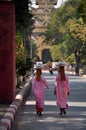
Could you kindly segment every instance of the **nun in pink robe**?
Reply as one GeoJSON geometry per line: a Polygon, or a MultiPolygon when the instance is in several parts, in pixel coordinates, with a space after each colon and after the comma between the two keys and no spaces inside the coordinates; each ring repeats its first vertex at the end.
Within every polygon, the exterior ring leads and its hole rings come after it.
{"type": "Polygon", "coordinates": [[[69,80],[67,76],[66,74],[65,76],[64,66],[62,65],[59,66],[59,71],[57,77],[56,75],[55,82],[54,95],[56,95],[56,101],[58,108],[59,106],[60,112],[59,114],[61,115],[66,114],[66,111],[65,111],[68,107],[67,100],[68,94],[69,96],[70,90],[69,80]]]}
{"type": "Polygon", "coordinates": [[[48,86],[48,82],[42,77],[41,76],[41,72],[42,74],[41,69],[36,69],[36,76],[33,80],[32,84],[34,96],[35,96],[36,104],[36,111],[39,116],[40,116],[43,114],[41,113],[44,109],[44,87],[49,88],[48,86]]]}

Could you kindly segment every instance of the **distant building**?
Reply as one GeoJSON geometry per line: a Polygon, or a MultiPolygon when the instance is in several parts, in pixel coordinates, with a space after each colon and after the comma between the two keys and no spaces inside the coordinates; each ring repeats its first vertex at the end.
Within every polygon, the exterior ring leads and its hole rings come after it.
{"type": "Polygon", "coordinates": [[[49,49],[50,49],[51,46],[46,45],[46,43],[43,43],[44,38],[43,33],[44,33],[46,29],[48,24],[49,24],[49,21],[50,15],[55,8],[54,7],[56,4],[57,6],[57,0],[33,0],[33,3],[31,7],[30,7],[33,14],[34,14],[35,18],[35,28],[32,33],[32,38],[36,41],[38,48],[38,56],[40,57],[40,61],[41,60],[44,62],[52,61],[52,60],[49,49]]]}

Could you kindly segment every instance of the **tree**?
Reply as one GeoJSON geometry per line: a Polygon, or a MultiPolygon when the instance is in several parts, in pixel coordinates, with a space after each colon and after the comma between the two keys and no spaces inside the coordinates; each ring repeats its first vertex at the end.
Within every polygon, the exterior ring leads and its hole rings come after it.
{"type": "Polygon", "coordinates": [[[27,52],[24,47],[23,43],[23,39],[21,33],[17,32],[19,33],[16,33],[16,72],[17,76],[21,75],[24,76],[28,70],[30,70],[32,66],[32,62],[27,52]]]}
{"type": "Polygon", "coordinates": [[[30,46],[29,48],[30,41],[29,38],[28,38],[31,33],[31,31],[29,30],[33,29],[33,27],[34,21],[33,16],[29,10],[29,3],[31,3],[31,1],[29,0],[18,0],[20,1],[16,0],[13,0],[13,1],[15,5],[15,9],[16,23],[16,32],[20,32],[22,34],[23,42],[25,50],[29,51],[30,49],[29,50],[30,46]]]}
{"type": "MultiPolygon", "coordinates": [[[[57,45],[59,49],[59,45],[64,45],[66,49],[64,49],[65,60],[68,59],[72,60],[69,58],[73,57],[71,56],[73,53],[74,49],[78,48],[77,49],[79,52],[79,50],[82,51],[84,47],[85,50],[86,44],[86,24],[84,23],[82,18],[77,16],[77,10],[79,6],[80,2],[80,0],[68,0],[63,6],[56,10],[51,14],[50,22],[48,26],[47,31],[45,33],[45,41],[52,45],[57,45]]],[[[61,51],[60,49],[60,53],[64,53],[61,51]]]]}
{"type": "Polygon", "coordinates": [[[38,51],[38,49],[37,44],[33,41],[31,42],[32,46],[32,58],[34,59],[35,58],[38,51]]]}
{"type": "Polygon", "coordinates": [[[51,55],[54,61],[64,61],[62,60],[66,59],[66,54],[65,56],[66,52],[65,54],[66,50],[66,48],[65,44],[61,44],[57,45],[53,45],[51,49],[50,48],[51,55]]]}
{"type": "Polygon", "coordinates": [[[77,13],[78,17],[82,17],[84,22],[86,23],[86,0],[80,0],[79,6],[77,10],[77,13]]]}
{"type": "Polygon", "coordinates": [[[16,0],[13,0],[15,5],[15,10],[16,22],[16,26],[17,30],[20,30],[22,32],[23,29],[29,27],[29,23],[31,19],[33,16],[30,12],[29,9],[28,4],[29,6],[30,0],[29,1],[27,0],[18,0],[20,1],[16,0]]]}
{"type": "Polygon", "coordinates": [[[30,59],[30,46],[29,48],[30,41],[28,37],[29,37],[30,33],[30,27],[32,30],[33,28],[32,29],[33,25],[34,21],[33,18],[32,20],[33,16],[29,10],[29,7],[28,6],[31,1],[29,0],[13,0],[13,1],[15,5],[15,9],[16,23],[16,74],[19,75],[23,75],[23,77],[26,73],[26,71],[31,69],[32,65],[32,59],[30,59]]]}

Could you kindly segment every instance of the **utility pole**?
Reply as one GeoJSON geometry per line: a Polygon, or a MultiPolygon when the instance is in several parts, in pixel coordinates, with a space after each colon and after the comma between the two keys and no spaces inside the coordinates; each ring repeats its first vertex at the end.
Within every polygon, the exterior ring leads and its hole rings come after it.
{"type": "Polygon", "coordinates": [[[31,33],[30,35],[30,40],[29,38],[30,42],[30,56],[32,60],[32,48],[31,37],[31,33]]]}

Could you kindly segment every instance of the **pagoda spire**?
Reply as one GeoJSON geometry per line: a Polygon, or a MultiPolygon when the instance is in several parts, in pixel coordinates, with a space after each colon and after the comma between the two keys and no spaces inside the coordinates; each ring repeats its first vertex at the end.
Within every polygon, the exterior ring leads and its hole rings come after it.
{"type": "Polygon", "coordinates": [[[57,0],[31,0],[32,3],[31,7],[32,5],[31,10],[32,12],[36,18],[35,19],[36,23],[35,21],[36,25],[35,23],[35,27],[33,31],[34,32],[36,32],[37,34],[37,30],[40,34],[41,33],[45,31],[48,24],[49,24],[50,16],[50,15],[53,11],[54,10],[55,10],[54,6],[57,4],[57,0]],[[37,7],[39,8],[36,8],[37,7]]]}
{"type": "Polygon", "coordinates": [[[48,16],[50,13],[50,11],[48,3],[49,0],[45,0],[45,6],[43,11],[45,14],[45,19],[44,17],[43,25],[46,25],[47,26],[49,22],[49,17],[48,16]]]}

